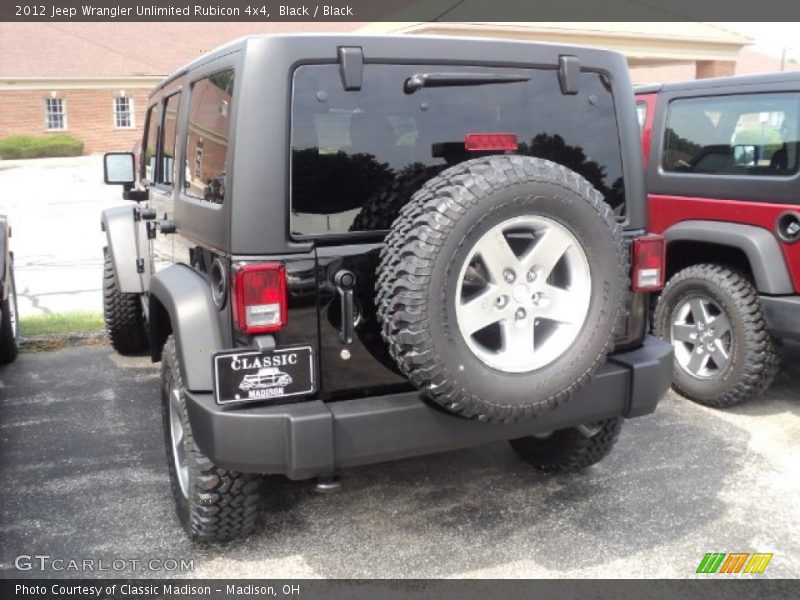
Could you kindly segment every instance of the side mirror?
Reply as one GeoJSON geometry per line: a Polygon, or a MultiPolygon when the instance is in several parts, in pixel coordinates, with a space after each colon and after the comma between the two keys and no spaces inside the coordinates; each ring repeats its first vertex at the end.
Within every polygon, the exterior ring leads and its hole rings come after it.
{"type": "Polygon", "coordinates": [[[104,154],[104,183],[112,185],[123,185],[126,189],[130,189],[135,184],[135,161],[134,154],[129,152],[113,152],[104,154]]]}
{"type": "Polygon", "coordinates": [[[123,199],[139,202],[147,200],[149,196],[147,190],[138,190],[134,189],[136,177],[135,176],[135,157],[133,153],[129,152],[113,152],[104,154],[104,183],[112,185],[123,185],[123,199]]]}

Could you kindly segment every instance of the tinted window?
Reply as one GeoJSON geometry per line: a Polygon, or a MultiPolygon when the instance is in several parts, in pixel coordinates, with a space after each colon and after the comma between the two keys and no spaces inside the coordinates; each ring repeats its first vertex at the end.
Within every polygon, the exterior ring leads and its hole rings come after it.
{"type": "Polygon", "coordinates": [[[177,114],[180,95],[174,94],[166,99],[164,106],[164,117],[162,129],[162,145],[161,149],[162,161],[161,163],[162,167],[161,172],[158,174],[160,182],[171,186],[174,172],[174,168],[177,128],[177,114]]]}
{"type": "Polygon", "coordinates": [[[448,167],[481,154],[464,150],[466,133],[511,132],[518,136],[519,146],[517,153],[546,158],[563,164],[582,174],[603,193],[618,215],[624,213],[624,191],[618,133],[612,96],[599,74],[582,73],[578,95],[561,95],[556,71],[491,69],[443,66],[364,65],[364,83],[361,91],[344,91],[338,65],[302,66],[295,71],[292,119],[292,233],[300,235],[321,235],[389,228],[400,208],[424,182],[448,167]],[[502,73],[528,77],[529,81],[475,86],[424,88],[410,94],[404,93],[404,83],[412,74],[432,72],[451,73],[459,72],[502,73]]]}
{"type": "Polygon", "coordinates": [[[184,171],[185,191],[189,196],[215,203],[223,203],[225,194],[225,181],[234,77],[233,71],[226,71],[196,82],[192,87],[188,131],[186,142],[186,163],[184,171]]]}
{"type": "Polygon", "coordinates": [[[155,173],[158,132],[159,122],[159,109],[158,105],[149,107],[146,120],[144,146],[142,149],[142,178],[147,182],[151,183],[155,182],[155,173]]]}
{"type": "Polygon", "coordinates": [[[678,99],[670,104],[664,143],[663,168],[667,171],[727,175],[791,175],[798,171],[798,118],[800,111],[800,96],[796,94],[752,94],[736,96],[678,99]]]}

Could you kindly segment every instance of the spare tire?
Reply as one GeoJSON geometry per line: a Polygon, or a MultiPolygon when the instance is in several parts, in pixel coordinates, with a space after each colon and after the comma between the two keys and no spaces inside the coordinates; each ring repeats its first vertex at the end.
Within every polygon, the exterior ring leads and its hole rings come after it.
{"type": "Polygon", "coordinates": [[[588,381],[613,344],[615,325],[623,306],[627,281],[626,260],[619,225],[601,194],[579,175],[561,165],[537,158],[508,155],[485,157],[467,161],[449,169],[427,182],[401,211],[385,241],[378,272],[376,301],[383,337],[400,370],[435,403],[452,412],[481,420],[505,422],[535,417],[569,398],[588,381]]]}

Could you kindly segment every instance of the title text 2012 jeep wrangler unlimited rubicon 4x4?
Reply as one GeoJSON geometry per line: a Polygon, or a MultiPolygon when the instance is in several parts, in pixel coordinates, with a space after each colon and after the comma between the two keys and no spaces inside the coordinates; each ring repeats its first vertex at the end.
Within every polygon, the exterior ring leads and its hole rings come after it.
{"type": "Polygon", "coordinates": [[[731,406],[758,395],[769,386],[778,368],[780,339],[800,340],[800,148],[800,73],[784,73],[759,76],[712,79],[638,88],[636,92],[647,165],[647,180],[651,230],[667,236],[667,284],[655,308],[654,329],[660,336],[673,342],[675,351],[674,386],[692,400],[713,407],[731,406]]]}
{"type": "Polygon", "coordinates": [[[182,524],[195,539],[222,539],[252,530],[259,516],[265,473],[300,479],[332,477],[341,468],[503,440],[537,468],[553,471],[581,468],[601,460],[615,442],[623,419],[650,413],[670,383],[672,347],[646,334],[647,292],[662,286],[663,239],[647,235],[642,163],[633,94],[623,56],[605,51],[514,42],[405,37],[279,36],[246,38],[217,50],[167,78],[150,96],[138,173],[131,153],[105,157],[105,181],[124,185],[125,196],[141,205],[104,210],[102,221],[107,237],[105,288],[107,328],[114,347],[125,353],[149,349],[154,361],[161,360],[164,428],[174,495],[182,524]]]}

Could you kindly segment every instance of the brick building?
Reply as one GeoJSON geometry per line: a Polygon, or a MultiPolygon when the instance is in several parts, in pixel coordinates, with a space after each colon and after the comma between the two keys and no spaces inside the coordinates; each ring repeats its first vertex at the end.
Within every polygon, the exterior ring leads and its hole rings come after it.
{"type": "Polygon", "coordinates": [[[634,83],[640,84],[679,81],[697,78],[734,75],[750,75],[778,71],[800,71],[800,64],[791,60],[782,60],[777,57],[763,54],[748,48],[743,48],[738,53],[734,61],[718,62],[711,66],[688,61],[666,66],[632,68],[632,76],[634,83]]]}
{"type": "MultiPolygon", "coordinates": [[[[453,22],[383,22],[370,24],[363,29],[375,33],[401,33],[411,35],[435,35],[474,36],[574,44],[600,47],[618,51],[626,56],[631,70],[631,77],[634,84],[666,82],[741,74],[753,74],[774,71],[800,69],[800,65],[787,61],[782,65],[780,59],[758,53],[748,49],[753,39],[717,24],[697,22],[644,22],[649,17],[660,19],[663,15],[641,3],[617,0],[636,13],[643,22],[566,22],[556,23],[534,22],[528,23],[482,22],[461,23],[453,22]]],[[[460,14],[455,10],[448,13],[448,19],[456,20],[460,14]]],[[[466,0],[461,6],[465,6],[477,0],[466,0]]]]}
{"type": "Polygon", "coordinates": [[[0,29],[0,137],[16,134],[39,135],[66,133],[83,141],[85,153],[131,148],[139,140],[149,90],[166,75],[205,52],[233,39],[251,34],[287,32],[334,32],[358,29],[363,23],[17,23],[2,22],[0,29]]]}

